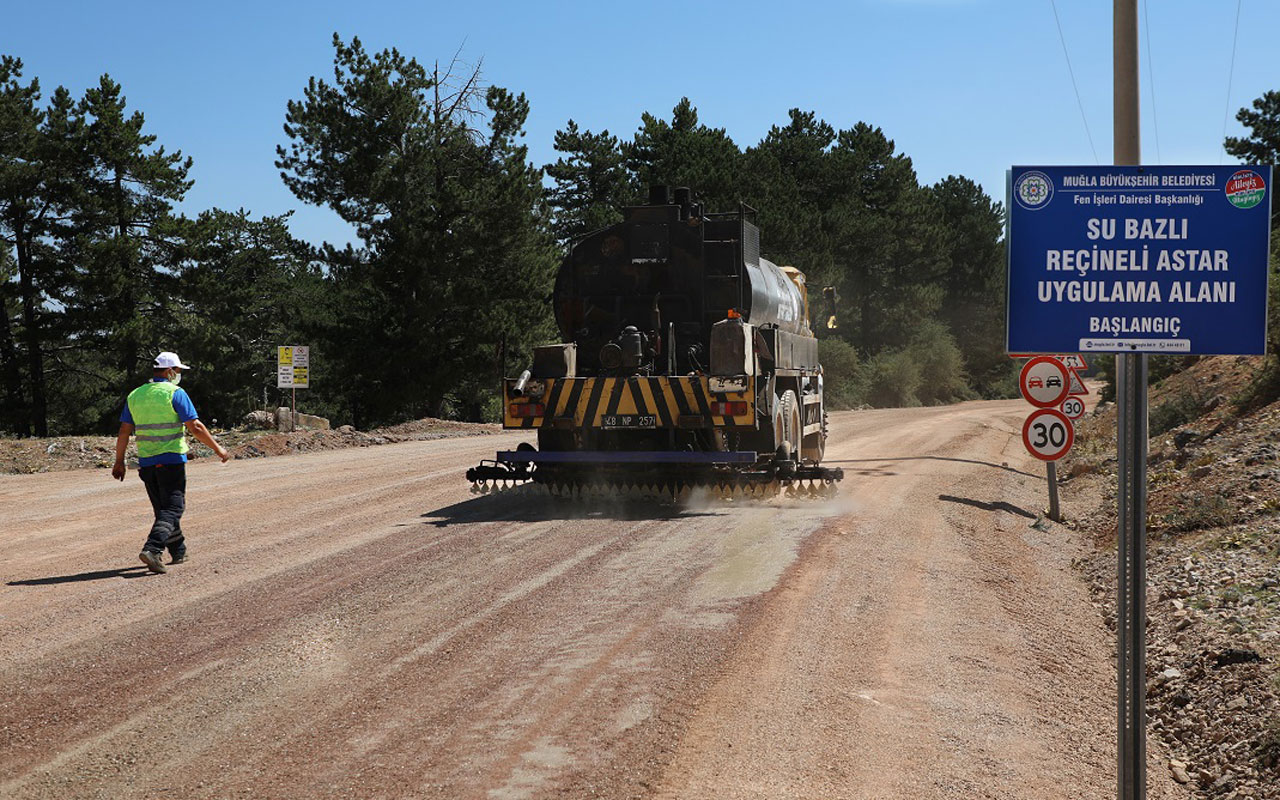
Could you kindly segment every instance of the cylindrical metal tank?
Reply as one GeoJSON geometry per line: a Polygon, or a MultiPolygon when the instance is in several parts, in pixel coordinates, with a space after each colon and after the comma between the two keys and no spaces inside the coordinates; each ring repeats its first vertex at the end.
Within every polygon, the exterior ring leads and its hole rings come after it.
{"type": "Polygon", "coordinates": [[[799,288],[778,266],[764,258],[759,258],[757,263],[745,262],[743,274],[746,278],[749,289],[745,294],[748,306],[744,311],[746,321],[757,326],[776,324],[780,329],[799,334],[808,334],[804,312],[804,303],[799,288]]]}

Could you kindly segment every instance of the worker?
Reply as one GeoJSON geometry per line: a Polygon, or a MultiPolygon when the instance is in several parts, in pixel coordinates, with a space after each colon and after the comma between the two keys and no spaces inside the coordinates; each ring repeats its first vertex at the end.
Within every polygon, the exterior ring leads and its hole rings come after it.
{"type": "Polygon", "coordinates": [[[154,511],[154,522],[139,557],[152,573],[165,573],[167,569],[162,559],[164,551],[168,550],[172,564],[180,564],[187,560],[187,548],[180,524],[185,505],[187,443],[184,429],[210,448],[224,463],[231,457],[198,418],[195,408],[186,392],[178,387],[183,369],[189,369],[175,353],[166,351],[154,358],[152,380],[129,393],[121,415],[112,478],[122,481],[126,473],[125,456],[131,434],[136,430],[139,471],[154,511]]]}

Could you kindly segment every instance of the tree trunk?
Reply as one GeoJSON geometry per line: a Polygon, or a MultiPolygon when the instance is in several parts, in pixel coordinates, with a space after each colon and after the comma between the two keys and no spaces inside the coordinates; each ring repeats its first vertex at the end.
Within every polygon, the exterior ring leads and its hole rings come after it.
{"type": "Polygon", "coordinates": [[[858,286],[861,309],[860,318],[860,343],[862,352],[868,356],[873,355],[873,331],[872,320],[874,299],[871,290],[870,267],[859,270],[854,284],[858,286]]]}
{"type": "Polygon", "coordinates": [[[31,431],[30,422],[21,388],[21,375],[18,355],[8,311],[7,300],[0,294],[0,371],[4,375],[5,393],[3,423],[8,430],[21,436],[29,436],[31,431]]]}
{"type": "MultiPolygon", "coordinates": [[[[125,325],[129,325],[137,314],[137,288],[135,284],[135,275],[131,274],[130,261],[126,245],[128,228],[124,205],[123,172],[118,165],[114,171],[114,183],[116,206],[117,241],[119,262],[123,284],[122,304],[129,316],[125,325]]],[[[116,388],[121,397],[128,393],[134,382],[134,371],[137,367],[140,347],[136,333],[131,332],[122,338],[118,367],[121,372],[121,385],[116,388]]]]}
{"type": "Polygon", "coordinates": [[[37,317],[37,291],[32,273],[33,268],[30,249],[29,233],[24,220],[13,220],[23,313],[24,337],[27,349],[31,404],[30,409],[31,428],[37,437],[48,436],[47,413],[47,403],[43,363],[42,338],[37,317]]]}

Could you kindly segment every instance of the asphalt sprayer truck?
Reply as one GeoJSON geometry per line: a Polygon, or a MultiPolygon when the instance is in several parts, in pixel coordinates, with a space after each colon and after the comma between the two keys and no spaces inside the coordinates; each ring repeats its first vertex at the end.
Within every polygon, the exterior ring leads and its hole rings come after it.
{"type": "Polygon", "coordinates": [[[648,204],[625,208],[623,221],[583,237],[573,245],[559,270],[551,302],[562,342],[535,348],[529,368],[502,381],[504,429],[527,430],[537,438],[467,471],[474,491],[483,493],[533,482],[560,496],[648,494],[678,497],[701,487],[723,494],[765,496],[780,492],[832,493],[844,471],[821,466],[828,432],[819,350],[809,322],[809,299],[803,272],[761,258],[759,229],[751,221],[753,210],[742,204],[736,212],[704,213],[687,188],[651,187],[648,204]]]}

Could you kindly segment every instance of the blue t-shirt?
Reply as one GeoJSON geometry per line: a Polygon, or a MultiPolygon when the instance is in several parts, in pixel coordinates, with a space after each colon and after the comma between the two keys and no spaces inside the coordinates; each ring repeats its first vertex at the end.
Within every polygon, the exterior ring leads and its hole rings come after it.
{"type": "MultiPolygon", "coordinates": [[[[172,399],[172,405],[180,420],[184,423],[199,418],[193,404],[185,390],[179,388],[174,391],[172,399]]],[[[156,456],[139,458],[139,466],[143,467],[159,464],[181,464],[187,461],[186,453],[166,453],[156,456]]],[[[134,424],[134,422],[126,399],[120,418],[121,423],[134,424]]],[[[164,382],[165,378],[153,378],[151,382],[164,382]]]]}

